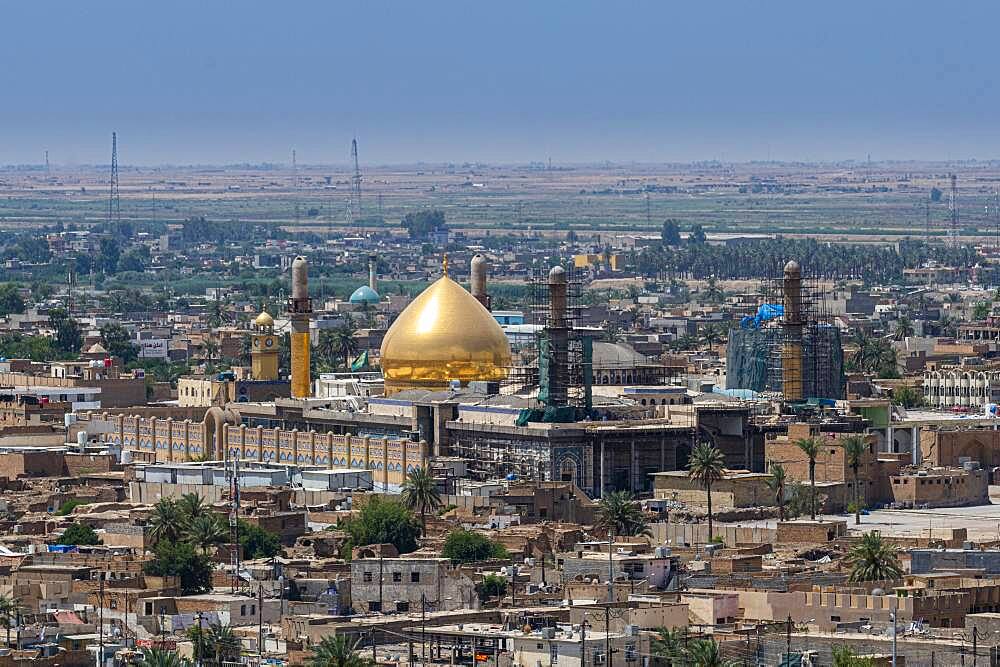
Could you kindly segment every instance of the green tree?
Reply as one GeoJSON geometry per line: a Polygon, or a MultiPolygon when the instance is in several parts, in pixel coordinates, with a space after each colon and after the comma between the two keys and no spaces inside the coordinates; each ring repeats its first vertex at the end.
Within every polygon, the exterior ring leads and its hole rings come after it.
{"type": "Polygon", "coordinates": [[[20,286],[15,283],[0,283],[0,316],[5,317],[13,313],[23,313],[25,308],[25,303],[20,294],[20,286]]]}
{"type": "Polygon", "coordinates": [[[974,306],[972,314],[972,319],[975,321],[981,321],[986,320],[990,313],[992,308],[992,303],[989,301],[979,301],[974,306]]]}
{"type": "Polygon", "coordinates": [[[212,514],[211,510],[205,503],[201,495],[195,492],[183,493],[176,503],[177,509],[182,515],[184,523],[188,523],[200,517],[212,514]]]}
{"type": "Polygon", "coordinates": [[[190,595],[204,592],[211,589],[211,581],[212,565],[206,556],[198,552],[193,545],[187,542],[162,540],[158,542],[154,550],[154,558],[145,564],[144,571],[147,575],[156,576],[174,576],[179,578],[182,594],[190,595]]]}
{"type": "Polygon", "coordinates": [[[856,525],[860,525],[860,513],[862,501],[859,497],[859,470],[865,454],[868,450],[868,443],[864,435],[853,434],[845,437],[843,441],[847,463],[853,472],[855,516],[855,521],[856,525]]]}
{"type": "Polygon", "coordinates": [[[911,408],[920,407],[923,403],[923,397],[922,393],[919,389],[906,385],[901,385],[892,390],[892,403],[900,405],[906,408],[911,408]]]}
{"type": "Polygon", "coordinates": [[[238,662],[241,651],[241,644],[239,638],[235,635],[231,626],[227,624],[213,623],[208,628],[207,636],[208,644],[218,665],[238,662]]]}
{"type": "Polygon", "coordinates": [[[659,659],[668,667],[684,667],[686,656],[683,633],[680,628],[668,629],[661,626],[651,640],[651,652],[653,656],[659,659]]]}
{"type": "Polygon", "coordinates": [[[509,558],[509,553],[502,545],[477,532],[461,529],[457,529],[448,534],[441,552],[442,556],[456,563],[467,563],[495,559],[504,559],[509,558]]]}
{"type": "Polygon", "coordinates": [[[712,489],[713,483],[721,479],[725,469],[725,461],[724,456],[718,448],[707,442],[703,442],[696,445],[690,455],[688,465],[688,473],[690,478],[694,480],[706,490],[708,522],[708,540],[712,541],[714,536],[713,529],[712,489]]]}
{"type": "Polygon", "coordinates": [[[13,625],[13,620],[18,616],[20,608],[20,604],[17,599],[7,596],[0,596],[0,622],[6,630],[6,643],[10,647],[11,639],[10,632],[13,625]]]}
{"type": "Polygon", "coordinates": [[[674,247],[681,245],[681,236],[678,221],[673,219],[667,219],[663,224],[661,234],[662,243],[667,246],[674,247]]]}
{"type": "Polygon", "coordinates": [[[786,489],[786,482],[787,478],[785,470],[781,463],[772,462],[769,469],[770,477],[766,480],[766,484],[771,492],[775,504],[778,508],[780,521],[785,521],[786,489]]]}
{"type": "Polygon", "coordinates": [[[687,650],[687,665],[694,667],[729,667],[735,663],[725,660],[722,655],[721,648],[718,642],[713,639],[699,639],[689,643],[687,650]]]}
{"type": "Polygon", "coordinates": [[[239,540],[246,559],[251,560],[259,558],[270,558],[279,554],[281,550],[281,544],[278,536],[252,523],[239,518],[238,522],[239,540]]]}
{"type": "Polygon", "coordinates": [[[356,336],[357,331],[351,318],[347,317],[342,325],[336,328],[334,332],[336,346],[343,361],[345,368],[350,368],[350,363],[352,358],[358,350],[358,344],[356,336]]]}
{"type": "Polygon", "coordinates": [[[142,648],[137,662],[140,667],[190,667],[191,663],[187,660],[180,658],[176,651],[152,648],[142,648]]]}
{"type": "Polygon", "coordinates": [[[214,545],[224,543],[229,535],[228,526],[224,525],[221,515],[203,514],[187,521],[185,527],[185,535],[187,540],[205,552],[214,545]]]}
{"type": "Polygon", "coordinates": [[[102,326],[100,330],[101,342],[102,346],[107,350],[109,354],[120,359],[126,364],[134,361],[138,355],[138,348],[132,341],[132,337],[126,328],[119,324],[114,323],[102,326]]]}
{"type": "Polygon", "coordinates": [[[436,210],[422,210],[406,214],[403,219],[401,224],[407,231],[411,238],[425,238],[432,233],[446,229],[445,215],[443,211],[434,209],[436,210]]]}
{"type": "Polygon", "coordinates": [[[690,234],[688,239],[689,243],[702,245],[706,243],[707,238],[702,225],[697,223],[692,226],[690,234]]]}
{"type": "Polygon", "coordinates": [[[833,667],[875,667],[876,663],[873,658],[865,656],[859,656],[848,646],[835,646],[832,650],[833,667]]]}
{"type": "Polygon", "coordinates": [[[100,247],[98,259],[99,266],[104,273],[111,276],[117,272],[121,254],[121,249],[119,244],[116,240],[109,238],[103,238],[100,242],[100,247]]]}
{"type": "Polygon", "coordinates": [[[420,526],[414,514],[401,503],[395,500],[373,496],[364,503],[357,514],[344,522],[343,527],[349,537],[349,541],[352,546],[392,543],[400,553],[408,553],[416,550],[417,546],[416,538],[420,533],[420,526]]]}
{"type": "Polygon", "coordinates": [[[899,560],[896,546],[886,542],[878,531],[871,531],[862,535],[862,540],[850,550],[845,560],[850,569],[848,581],[852,583],[867,581],[874,581],[895,580],[902,576],[903,570],[899,560]]]}
{"type": "Polygon", "coordinates": [[[100,544],[101,542],[93,528],[84,524],[74,523],[67,528],[57,540],[56,543],[67,545],[92,546],[100,544]]]}
{"type": "Polygon", "coordinates": [[[900,317],[896,322],[893,332],[893,339],[897,341],[902,341],[909,337],[915,336],[915,328],[913,322],[907,317],[900,317]]]}
{"type": "Polygon", "coordinates": [[[816,459],[821,449],[822,444],[820,439],[812,437],[795,440],[794,443],[802,452],[807,457],[809,465],[809,475],[811,495],[810,502],[810,512],[811,520],[815,521],[816,513],[816,500],[815,475],[816,459]]]}
{"type": "Polygon", "coordinates": [[[176,542],[181,536],[185,527],[186,517],[179,507],[177,502],[171,498],[162,498],[154,506],[149,522],[149,535],[154,542],[176,542]]]}
{"type": "Polygon", "coordinates": [[[640,505],[628,491],[613,491],[605,494],[599,501],[596,514],[596,527],[606,531],[613,536],[640,536],[651,535],[646,517],[640,505]]]}
{"type": "Polygon", "coordinates": [[[79,353],[83,342],[81,329],[77,321],[70,316],[67,310],[60,308],[49,310],[49,321],[55,332],[55,339],[57,347],[64,352],[75,355],[79,353]]]}
{"type": "Polygon", "coordinates": [[[499,600],[506,594],[507,588],[507,579],[501,575],[493,574],[488,574],[476,586],[476,591],[478,596],[482,602],[487,602],[491,598],[495,597],[499,600]]]}
{"type": "Polygon", "coordinates": [[[426,513],[437,509],[441,504],[441,498],[435,480],[425,468],[417,468],[409,474],[404,482],[402,490],[402,502],[409,510],[419,512],[422,530],[422,534],[426,536],[426,513]]]}
{"type": "Polygon", "coordinates": [[[374,661],[362,655],[358,649],[360,638],[343,635],[327,635],[310,648],[310,656],[308,660],[309,667],[374,667],[374,661]]]}

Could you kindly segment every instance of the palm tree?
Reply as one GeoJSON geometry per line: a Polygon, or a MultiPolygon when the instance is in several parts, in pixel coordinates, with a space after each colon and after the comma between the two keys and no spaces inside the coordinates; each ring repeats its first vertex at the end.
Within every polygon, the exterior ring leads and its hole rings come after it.
{"type": "Polygon", "coordinates": [[[141,655],[138,660],[139,667],[189,667],[190,662],[179,657],[176,651],[167,650],[152,648],[143,648],[141,655]]]}
{"type": "Polygon", "coordinates": [[[595,526],[606,531],[613,536],[647,536],[651,535],[647,520],[640,506],[628,491],[607,492],[598,503],[595,526]]]}
{"type": "Polygon", "coordinates": [[[350,367],[351,357],[358,351],[358,343],[355,337],[356,330],[353,321],[348,316],[343,324],[334,330],[335,341],[340,355],[344,362],[345,367],[350,367]]]}
{"type": "Polygon", "coordinates": [[[897,321],[893,333],[893,339],[897,341],[903,341],[905,338],[914,336],[915,329],[912,321],[908,317],[902,316],[897,321]]]}
{"type": "Polygon", "coordinates": [[[785,503],[786,471],[780,463],[771,463],[769,470],[770,474],[770,478],[765,482],[767,486],[772,493],[775,504],[778,508],[780,521],[785,521],[785,503]]]}
{"type": "Polygon", "coordinates": [[[429,510],[433,511],[441,505],[441,497],[434,479],[425,468],[416,468],[407,476],[402,489],[402,497],[404,505],[412,511],[418,511],[421,518],[422,534],[426,536],[426,512],[429,510]]]}
{"type": "Polygon", "coordinates": [[[334,369],[338,366],[337,361],[339,354],[339,350],[337,336],[335,330],[325,329],[320,331],[316,347],[316,353],[317,361],[334,369]]]}
{"type": "Polygon", "coordinates": [[[184,493],[176,503],[178,511],[180,511],[185,521],[190,522],[211,512],[201,496],[197,492],[184,493]]]}
{"type": "Polygon", "coordinates": [[[225,662],[234,662],[238,661],[241,651],[241,646],[239,638],[234,635],[231,625],[224,625],[220,623],[212,623],[208,630],[207,637],[208,643],[219,665],[225,662]]]}
{"type": "Polygon", "coordinates": [[[6,640],[8,647],[10,644],[10,633],[12,626],[12,620],[16,617],[20,606],[16,599],[6,596],[0,596],[0,622],[6,630],[7,635],[6,640]]]}
{"type": "Polygon", "coordinates": [[[684,665],[686,653],[683,640],[683,632],[678,628],[670,629],[661,627],[656,632],[651,642],[651,654],[661,660],[669,667],[684,665]]]}
{"type": "Polygon", "coordinates": [[[701,639],[690,643],[686,652],[688,661],[686,664],[692,667],[728,667],[734,663],[724,660],[721,651],[719,643],[712,639],[701,639]]]}
{"type": "Polygon", "coordinates": [[[205,337],[203,344],[206,360],[210,365],[218,355],[220,351],[220,346],[217,340],[212,337],[205,337]]]}
{"type": "Polygon", "coordinates": [[[820,439],[813,437],[797,439],[794,443],[803,453],[808,458],[809,464],[809,475],[811,490],[811,497],[810,508],[811,520],[815,521],[816,515],[816,502],[815,475],[816,459],[820,451],[822,445],[820,439]]]}
{"type": "Polygon", "coordinates": [[[864,534],[860,543],[853,547],[846,557],[846,562],[851,568],[848,581],[852,583],[867,581],[877,581],[898,579],[904,573],[898,558],[897,547],[883,540],[879,531],[871,531],[864,534]]]}
{"type": "Polygon", "coordinates": [[[701,332],[701,340],[707,347],[711,348],[723,341],[723,333],[720,326],[713,323],[703,325],[701,332]]]}
{"type": "Polygon", "coordinates": [[[362,656],[357,650],[359,639],[350,639],[344,635],[327,635],[317,644],[310,648],[311,656],[308,661],[309,667],[371,667],[376,663],[368,658],[362,656]]]}
{"type": "Polygon", "coordinates": [[[695,446],[690,455],[688,466],[690,478],[695,480],[706,490],[707,498],[708,522],[708,539],[711,543],[714,536],[713,531],[712,495],[711,488],[713,483],[721,479],[725,468],[725,461],[724,456],[720,450],[710,443],[702,442],[695,446]]]}
{"type": "Polygon", "coordinates": [[[179,508],[177,502],[170,498],[162,498],[154,507],[150,520],[150,536],[154,542],[162,540],[177,541],[183,531],[185,517],[179,508]]]}
{"type": "Polygon", "coordinates": [[[843,442],[848,466],[852,469],[854,482],[855,525],[860,525],[860,513],[861,503],[858,496],[859,478],[859,470],[862,459],[868,448],[866,438],[862,435],[852,435],[845,437],[843,442]]]}
{"type": "Polygon", "coordinates": [[[210,514],[203,514],[188,522],[186,526],[186,536],[189,541],[206,553],[211,546],[225,541],[228,535],[228,531],[222,524],[221,517],[210,514]]]}

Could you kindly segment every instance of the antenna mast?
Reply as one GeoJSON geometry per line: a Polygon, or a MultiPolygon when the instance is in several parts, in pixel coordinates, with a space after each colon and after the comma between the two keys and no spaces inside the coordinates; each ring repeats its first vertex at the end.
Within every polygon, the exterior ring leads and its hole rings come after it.
{"type": "Polygon", "coordinates": [[[295,222],[297,227],[300,219],[300,213],[298,197],[298,191],[299,187],[297,167],[297,160],[296,151],[293,147],[292,152],[293,192],[293,197],[295,201],[295,222]]]}
{"type": "Polygon", "coordinates": [[[359,164],[357,138],[352,139],[351,150],[351,156],[354,167],[354,172],[352,180],[352,187],[351,208],[352,218],[359,222],[361,218],[361,186],[362,178],[359,164]]]}
{"type": "Polygon", "coordinates": [[[230,541],[232,576],[232,591],[235,595],[240,589],[240,554],[239,531],[238,525],[240,501],[239,458],[234,456],[232,460],[229,521],[231,534],[230,541]]]}
{"type": "Polygon", "coordinates": [[[116,132],[112,133],[112,152],[110,182],[110,191],[108,215],[108,223],[121,221],[120,212],[119,177],[117,150],[117,141],[116,132]]]}
{"type": "Polygon", "coordinates": [[[951,227],[949,231],[950,241],[951,245],[956,246],[958,242],[959,217],[957,195],[957,175],[953,173],[950,177],[951,183],[950,205],[951,221],[951,227]]]}

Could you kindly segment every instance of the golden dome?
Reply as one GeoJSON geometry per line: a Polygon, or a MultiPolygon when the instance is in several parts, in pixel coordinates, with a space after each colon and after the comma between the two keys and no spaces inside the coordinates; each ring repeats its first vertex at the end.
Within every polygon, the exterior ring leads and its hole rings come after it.
{"type": "Polygon", "coordinates": [[[273,317],[265,311],[262,311],[257,317],[254,321],[254,325],[260,328],[269,327],[273,327],[274,323],[273,317]]]}
{"type": "Polygon", "coordinates": [[[510,346],[501,327],[481,303],[445,274],[413,300],[391,326],[384,337],[381,349],[381,362],[387,394],[414,387],[443,388],[452,380],[459,380],[464,384],[470,381],[494,381],[504,379],[511,362],[510,346]]]}

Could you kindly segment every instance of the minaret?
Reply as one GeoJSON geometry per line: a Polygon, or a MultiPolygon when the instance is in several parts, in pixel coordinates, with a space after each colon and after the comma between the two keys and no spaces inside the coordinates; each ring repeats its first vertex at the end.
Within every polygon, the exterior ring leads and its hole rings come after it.
{"type": "Polygon", "coordinates": [[[368,269],[369,267],[369,288],[377,294],[378,293],[377,276],[377,258],[373,253],[369,258],[368,269]]]}
{"type": "Polygon", "coordinates": [[[485,257],[478,253],[473,256],[471,261],[470,272],[470,293],[485,307],[489,310],[491,309],[491,301],[487,291],[487,269],[488,263],[485,257]]]}
{"type": "Polygon", "coordinates": [[[305,257],[297,256],[291,266],[292,284],[292,293],[288,303],[288,312],[291,322],[291,398],[307,398],[311,396],[310,353],[310,340],[309,329],[312,310],[311,301],[308,294],[308,266],[305,257]]]}
{"type": "Polygon", "coordinates": [[[804,322],[802,320],[801,269],[798,263],[791,259],[784,268],[783,290],[784,306],[784,340],[782,350],[782,392],[785,400],[794,402],[803,400],[803,360],[802,331],[804,322]]]}

